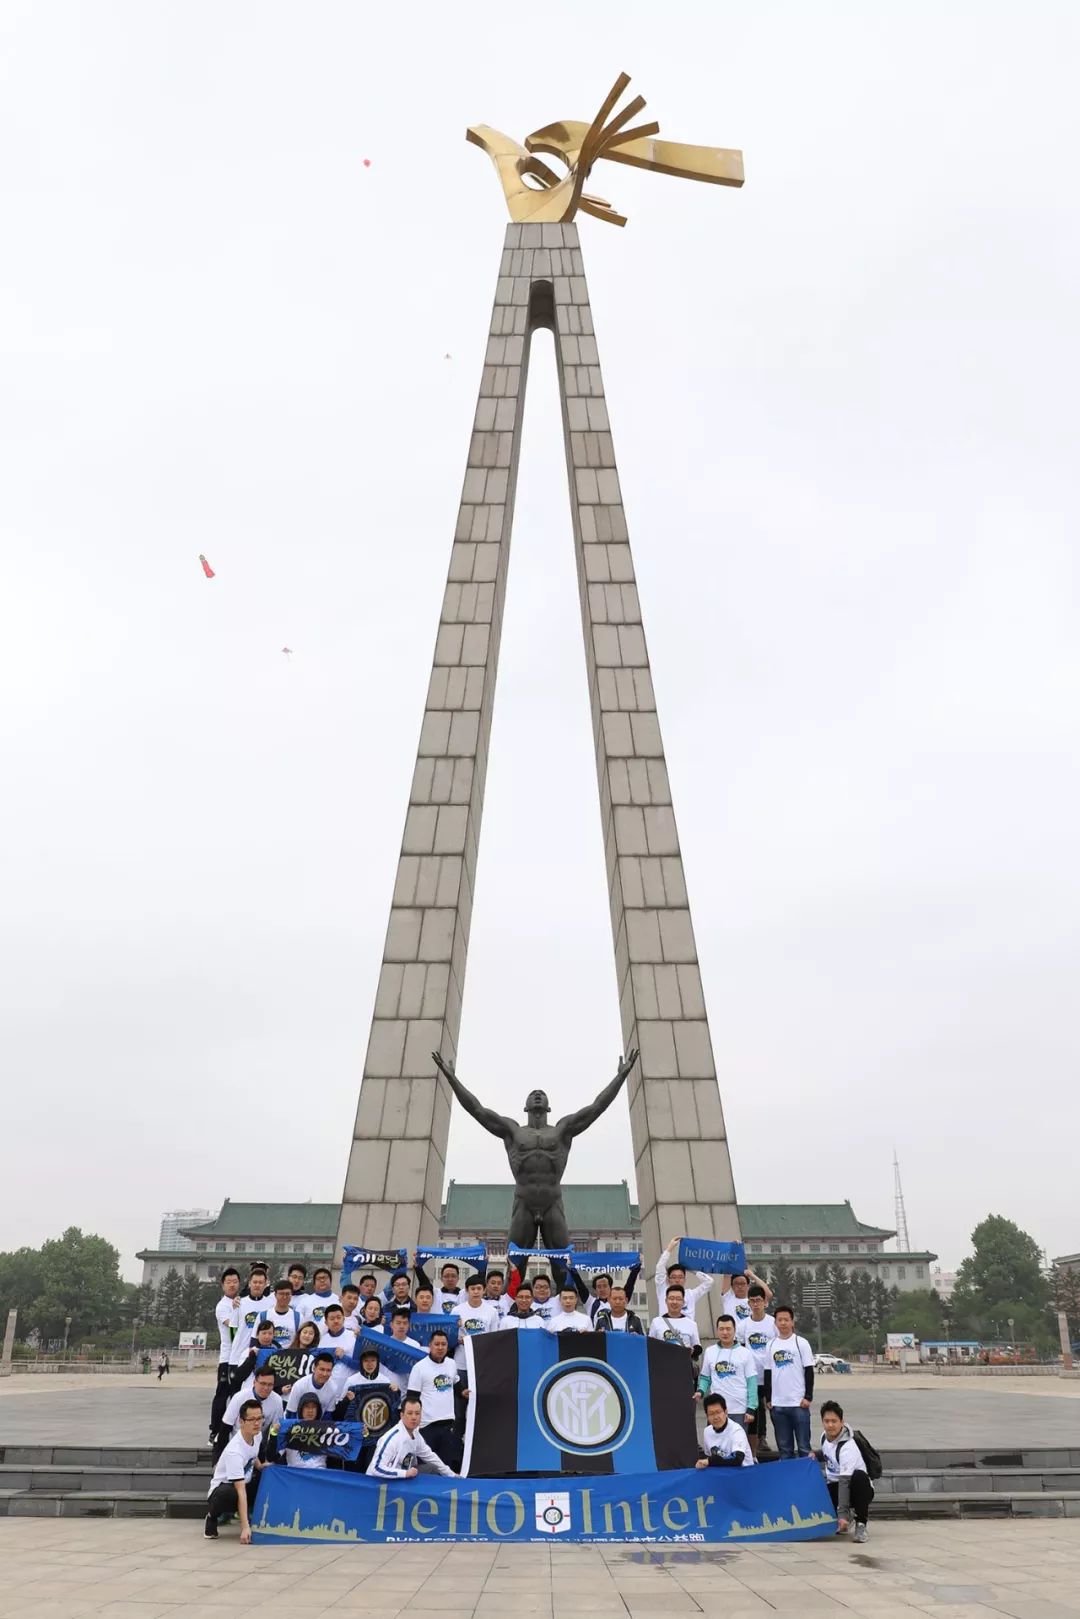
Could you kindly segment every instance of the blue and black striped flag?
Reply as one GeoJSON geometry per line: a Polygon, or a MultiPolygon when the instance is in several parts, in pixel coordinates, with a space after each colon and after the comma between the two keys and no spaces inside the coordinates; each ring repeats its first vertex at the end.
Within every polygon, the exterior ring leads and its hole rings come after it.
{"type": "Polygon", "coordinates": [[[519,1330],[465,1338],[469,1388],[463,1473],[470,1476],[646,1473],[693,1466],[698,1452],[694,1417],[692,1363],[686,1348],[628,1333],[559,1333],[519,1330]]]}

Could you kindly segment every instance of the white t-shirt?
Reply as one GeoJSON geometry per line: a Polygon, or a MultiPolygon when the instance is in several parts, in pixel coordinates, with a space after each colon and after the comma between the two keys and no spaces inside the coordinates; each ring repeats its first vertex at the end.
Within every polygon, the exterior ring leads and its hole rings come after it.
{"type": "Polygon", "coordinates": [[[273,1296],[268,1297],[264,1294],[257,1300],[246,1294],[237,1300],[232,1347],[229,1356],[230,1364],[239,1365],[244,1360],[251,1345],[255,1327],[261,1315],[266,1311],[273,1308],[273,1296]]]}
{"type": "Polygon", "coordinates": [[[558,1294],[549,1296],[544,1302],[534,1297],[534,1303],[533,1308],[543,1321],[548,1320],[552,1314],[561,1309],[558,1294]]]}
{"type": "Polygon", "coordinates": [[[543,1330],[545,1323],[543,1318],[534,1311],[526,1316],[522,1316],[515,1310],[510,1310],[502,1318],[499,1330],[543,1330]]]}
{"type": "MultiPolygon", "coordinates": [[[[239,1421],[239,1415],[242,1405],[259,1397],[242,1389],[233,1395],[226,1406],[221,1424],[228,1429],[235,1429],[239,1421]]],[[[284,1405],[280,1395],[272,1391],[260,1402],[263,1412],[263,1433],[268,1432],[273,1423],[280,1420],[284,1414],[284,1405]]]]}
{"type": "Polygon", "coordinates": [[[401,1478],[414,1466],[446,1476],[457,1476],[429,1447],[419,1431],[411,1433],[399,1422],[380,1439],[367,1469],[368,1475],[380,1478],[401,1478]]]}
{"type": "Polygon", "coordinates": [[[250,1482],[260,1447],[261,1435],[257,1435],[253,1442],[249,1442],[237,1431],[226,1445],[215,1467],[208,1492],[208,1498],[221,1483],[250,1482]]]}
{"type": "Polygon", "coordinates": [[[448,1315],[455,1314],[459,1304],[466,1301],[467,1296],[462,1289],[454,1290],[446,1290],[437,1286],[434,1290],[434,1312],[448,1315]]]}
{"type": "Polygon", "coordinates": [[[453,1313],[457,1317],[459,1324],[459,1342],[454,1354],[455,1363],[460,1370],[464,1370],[466,1365],[464,1348],[464,1338],[498,1330],[502,1319],[497,1308],[490,1300],[482,1300],[475,1308],[466,1301],[457,1305],[453,1313]]]}
{"type": "Polygon", "coordinates": [[[755,1357],[749,1349],[737,1344],[729,1348],[714,1343],[706,1350],[700,1376],[710,1378],[706,1392],[724,1395],[730,1416],[744,1415],[748,1407],[748,1378],[757,1378],[757,1367],[755,1357]]]}
{"type": "Polygon", "coordinates": [[[820,1448],[826,1464],[826,1476],[829,1482],[838,1482],[841,1477],[849,1477],[856,1471],[866,1471],[864,1459],[849,1427],[845,1425],[836,1440],[830,1440],[822,1433],[820,1448]]]}
{"type": "Polygon", "coordinates": [[[337,1405],[340,1395],[336,1386],[334,1373],[321,1387],[316,1385],[313,1377],[309,1374],[300,1378],[293,1384],[288,1396],[286,1411],[288,1415],[295,1415],[304,1396],[311,1394],[318,1398],[324,1416],[337,1405]]]}
{"type": "Polygon", "coordinates": [[[222,1295],[215,1307],[215,1316],[220,1338],[219,1363],[229,1362],[237,1313],[237,1299],[222,1295]]]}
{"type": "Polygon", "coordinates": [[[725,1426],[719,1431],[712,1428],[711,1424],[706,1423],[702,1443],[707,1457],[717,1451],[722,1457],[728,1458],[738,1451],[743,1457],[742,1467],[753,1465],[754,1460],[745,1430],[741,1424],[728,1420],[725,1426]]]}
{"type": "Polygon", "coordinates": [[[560,1309],[547,1318],[545,1325],[547,1331],[556,1334],[564,1332],[589,1333],[595,1330],[592,1320],[581,1310],[565,1313],[560,1309]]]}
{"type": "Polygon", "coordinates": [[[783,1407],[797,1407],[806,1396],[804,1371],[815,1364],[815,1355],[807,1340],[796,1334],[785,1339],[778,1334],[771,1340],[765,1355],[764,1371],[771,1372],[771,1405],[783,1407]]]}
{"type": "Polygon", "coordinates": [[[689,1350],[700,1345],[700,1339],[696,1323],[693,1318],[685,1315],[676,1318],[666,1315],[658,1315],[651,1321],[648,1336],[668,1342],[680,1343],[689,1350]]]}
{"type": "Polygon", "coordinates": [[[739,1323],[737,1330],[738,1341],[751,1351],[755,1358],[759,1380],[763,1376],[767,1350],[777,1331],[774,1318],[767,1314],[759,1322],[749,1318],[739,1323]]]}
{"type": "MultiPolygon", "coordinates": [[[[713,1285],[714,1277],[700,1271],[696,1273],[698,1280],[697,1285],[690,1287],[685,1282],[679,1283],[685,1288],[684,1305],[684,1313],[692,1316],[699,1300],[707,1294],[713,1285]]],[[[658,1304],[666,1303],[666,1291],[668,1284],[668,1267],[678,1263],[664,1251],[658,1260],[654,1275],[654,1283],[658,1304]]]]}
{"type": "Polygon", "coordinates": [[[292,1305],[288,1306],[284,1312],[279,1312],[272,1306],[262,1311],[258,1319],[268,1321],[275,1327],[274,1347],[280,1349],[285,1348],[292,1342],[298,1331],[303,1319],[298,1308],[292,1305]]]}
{"type": "Polygon", "coordinates": [[[305,1300],[307,1313],[306,1318],[315,1321],[322,1329],[326,1309],[331,1305],[341,1303],[337,1293],[332,1291],[325,1295],[310,1293],[303,1296],[305,1300]]]}
{"type": "Polygon", "coordinates": [[[304,1452],[290,1447],[285,1450],[285,1461],[287,1466],[307,1468],[327,1468],[327,1459],[325,1454],[304,1452]]]}
{"type": "Polygon", "coordinates": [[[434,1422],[454,1420],[454,1386],[459,1380],[460,1374],[453,1360],[448,1355],[438,1364],[428,1354],[410,1372],[407,1379],[407,1390],[420,1394],[423,1411],[421,1429],[434,1422]]]}
{"type": "Polygon", "coordinates": [[[718,1313],[731,1315],[735,1320],[737,1326],[741,1321],[750,1319],[750,1307],[748,1298],[738,1299],[733,1290],[729,1288],[723,1295],[721,1311],[718,1313]]]}
{"type": "Polygon", "coordinates": [[[628,1312],[623,1314],[622,1316],[616,1317],[612,1311],[606,1310],[606,1330],[611,1331],[628,1331],[629,1316],[628,1312]]]}
{"type": "Polygon", "coordinates": [[[353,1370],[352,1357],[356,1341],[354,1333],[344,1327],[335,1336],[323,1323],[320,1330],[319,1348],[333,1351],[335,1355],[335,1364],[330,1381],[335,1391],[336,1397],[340,1399],[346,1380],[353,1370]]]}

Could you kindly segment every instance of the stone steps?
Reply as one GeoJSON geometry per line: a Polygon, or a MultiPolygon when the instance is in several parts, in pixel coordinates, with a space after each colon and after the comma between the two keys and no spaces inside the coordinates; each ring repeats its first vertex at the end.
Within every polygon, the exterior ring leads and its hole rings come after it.
{"type": "MultiPolygon", "coordinates": [[[[205,1512],[205,1487],[197,1492],[14,1490],[0,1489],[0,1516],[101,1518],[144,1517],[199,1520],[205,1512]]],[[[878,1496],[872,1513],[875,1520],[959,1518],[980,1519],[1080,1518],[1080,1491],[1046,1492],[1016,1491],[1012,1492],[908,1493],[878,1496]]]]}
{"type": "Polygon", "coordinates": [[[875,1485],[876,1497],[872,1511],[873,1519],[917,1519],[956,1518],[971,1519],[1002,1518],[1080,1518],[1080,1490],[1052,1491],[962,1491],[881,1493],[879,1480],[875,1485]]]}
{"type": "MultiPolygon", "coordinates": [[[[1080,1448],[1048,1447],[1015,1448],[1003,1447],[996,1449],[883,1449],[882,1456],[885,1472],[905,1474],[932,1472],[997,1472],[1020,1469],[1049,1473],[1063,1473],[1080,1468],[1080,1448]]],[[[0,1444],[0,1466],[110,1467],[133,1471],[207,1467],[210,1452],[207,1446],[87,1446],[0,1444]]]]}
{"type": "MultiPolygon", "coordinates": [[[[203,1513],[210,1472],[210,1453],[206,1447],[97,1447],[0,1445],[0,1516],[127,1517],[200,1518],[203,1513]]],[[[874,1515],[879,1519],[1080,1517],[1080,1450],[1043,1448],[1019,1451],[884,1451],[885,1474],[877,1483],[874,1515]]]]}

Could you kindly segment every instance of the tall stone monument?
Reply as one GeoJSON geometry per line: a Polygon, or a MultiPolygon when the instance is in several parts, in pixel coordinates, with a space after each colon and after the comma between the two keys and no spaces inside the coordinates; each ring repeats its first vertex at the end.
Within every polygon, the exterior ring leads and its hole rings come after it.
{"type": "Polygon", "coordinates": [[[531,338],[537,327],[554,331],[624,1048],[641,1052],[627,1088],[645,1255],[650,1268],[664,1240],[683,1233],[726,1239],[740,1236],[733,1179],[678,838],[575,214],[580,210],[618,225],[626,221],[581,187],[598,157],[719,184],[742,184],[741,153],[656,141],[657,124],[624,128],[644,104],[639,97],[606,122],[629,80],[620,77],[593,124],[553,124],[519,144],[483,125],[467,133],[495,162],[513,221],[507,228],[363,1074],[337,1241],[376,1249],[437,1239],[452,1096],[430,1053],[456,1058],[470,929],[531,338]],[[561,158],[569,172],[562,179],[534,154],[541,151],[561,158]]]}

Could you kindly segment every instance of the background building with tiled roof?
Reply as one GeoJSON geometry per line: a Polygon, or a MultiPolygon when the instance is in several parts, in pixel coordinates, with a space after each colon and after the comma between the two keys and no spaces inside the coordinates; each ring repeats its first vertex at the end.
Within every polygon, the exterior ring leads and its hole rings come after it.
{"type": "Polygon", "coordinates": [[[310,1274],[315,1264],[332,1262],[340,1205],[317,1203],[232,1202],[227,1198],[215,1218],[182,1227],[180,1233],[189,1243],[184,1252],[159,1247],[138,1252],[135,1257],[143,1263],[142,1281],[156,1286],[172,1267],[182,1274],[196,1274],[200,1280],[215,1279],[228,1264],[242,1271],[256,1258],[284,1271],[295,1259],[306,1265],[310,1274]]]}
{"type": "MultiPolygon", "coordinates": [[[[857,1220],[849,1201],[837,1204],[739,1204],[739,1214],[749,1264],[759,1272],[783,1262],[792,1268],[840,1267],[843,1271],[867,1270],[873,1278],[904,1291],[930,1288],[933,1252],[899,1252],[885,1247],[896,1233],[857,1220]]],[[[180,1233],[191,1245],[185,1252],[156,1248],[140,1251],[144,1281],[156,1286],[171,1267],[204,1280],[215,1278],[227,1264],[242,1269],[256,1258],[283,1270],[296,1258],[312,1270],[315,1264],[332,1262],[339,1212],[338,1204],[298,1203],[232,1203],[227,1198],[216,1218],[184,1227],[180,1233]]],[[[576,1247],[616,1252],[641,1246],[639,1213],[626,1182],[565,1184],[562,1192],[572,1240],[576,1247]]],[[[485,1241],[498,1251],[506,1239],[514,1188],[506,1183],[463,1183],[450,1180],[442,1213],[439,1241],[445,1243],[485,1241]]],[[[645,1295],[639,1290],[633,1307],[646,1308],[645,1295]]]]}

